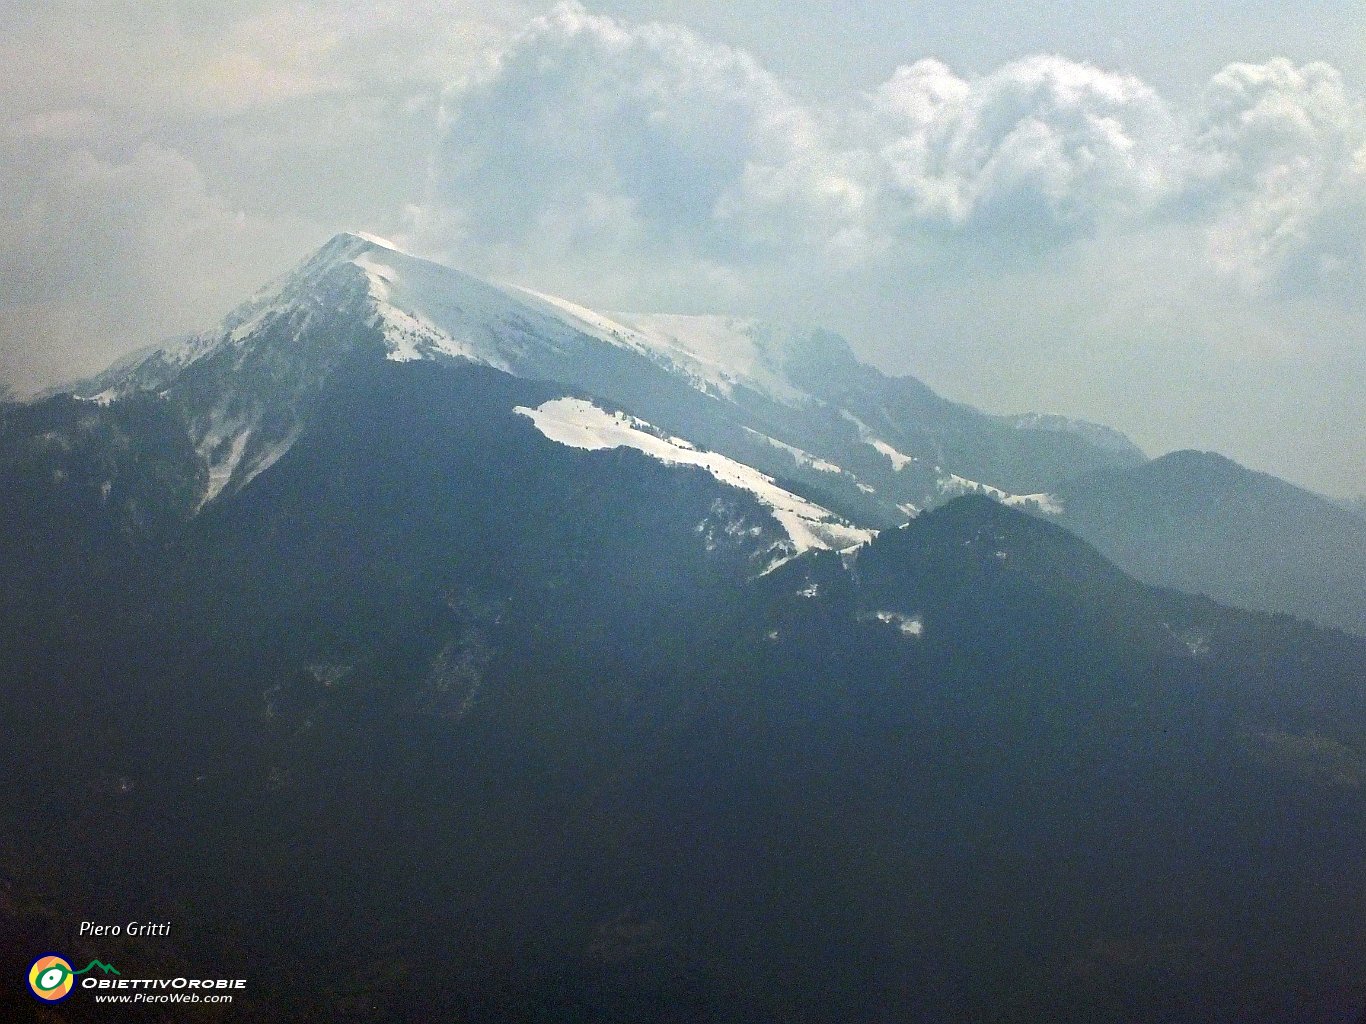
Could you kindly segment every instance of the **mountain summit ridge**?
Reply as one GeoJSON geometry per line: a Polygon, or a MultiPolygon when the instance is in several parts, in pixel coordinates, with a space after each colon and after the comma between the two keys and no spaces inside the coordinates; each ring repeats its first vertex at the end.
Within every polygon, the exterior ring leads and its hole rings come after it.
{"type": "Polygon", "coordinates": [[[574,397],[591,397],[780,480],[868,528],[894,525],[955,494],[974,491],[1048,506],[1046,491],[1073,470],[1136,463],[1143,455],[1126,440],[1089,440],[1097,428],[1056,418],[993,417],[944,399],[913,378],[891,378],[858,361],[845,339],[828,331],[723,315],[604,313],[524,287],[492,282],[412,254],[377,235],[350,230],[335,235],[300,264],[230,312],[217,328],[117,364],[72,392],[103,401],[147,389],[186,402],[195,443],[211,466],[206,503],[243,486],[288,450],[323,379],[352,358],[477,362],[526,379],[554,381],[574,397]]]}
{"type": "Polygon", "coordinates": [[[726,315],[605,313],[522,286],[492,282],[407,252],[394,242],[363,232],[342,232],[228,314],[216,329],[119,362],[74,393],[101,402],[150,390],[180,408],[205,469],[200,508],[239,491],[284,456],[304,431],[334,374],[355,361],[481,365],[524,380],[551,383],[578,418],[645,425],[643,429],[600,431],[580,423],[560,436],[603,438],[671,462],[708,467],[733,484],[742,481],[774,511],[804,509],[787,533],[799,550],[815,535],[840,545],[900,524],[961,494],[979,494],[1053,519],[1089,540],[1122,567],[1147,581],[1208,593],[1250,607],[1289,612],[1365,632],[1359,566],[1366,566],[1366,530],[1359,519],[1269,476],[1254,474],[1217,455],[1177,452],[1150,461],[1122,435],[1109,428],[1049,415],[993,416],[944,398],[913,377],[891,377],[859,361],[845,340],[830,332],[726,315]],[[661,447],[651,433],[680,443],[661,447]]]}

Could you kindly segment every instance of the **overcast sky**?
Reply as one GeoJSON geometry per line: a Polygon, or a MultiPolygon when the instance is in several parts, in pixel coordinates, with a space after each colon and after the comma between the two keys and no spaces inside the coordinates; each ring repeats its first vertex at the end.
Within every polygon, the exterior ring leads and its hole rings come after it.
{"type": "Polygon", "coordinates": [[[690,0],[488,5],[461,0],[340,0],[129,3],[0,1],[0,383],[27,390],[96,370],[126,349],[202,327],[341,228],[366,228],[457,265],[607,308],[743,312],[824,324],[845,333],[866,359],[993,411],[1050,410],[1112,423],[1153,453],[1184,447],[1212,449],[1335,495],[1366,492],[1366,7],[1360,1],[1086,0],[1047,5],[989,0],[690,0]]]}

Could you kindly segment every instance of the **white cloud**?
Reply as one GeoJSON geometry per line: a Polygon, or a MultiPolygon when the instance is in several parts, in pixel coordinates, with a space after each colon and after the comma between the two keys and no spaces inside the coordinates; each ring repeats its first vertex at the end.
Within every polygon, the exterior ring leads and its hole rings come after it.
{"type": "Polygon", "coordinates": [[[887,170],[892,200],[910,221],[991,228],[996,232],[1087,232],[1102,222],[1130,220],[1147,212],[1170,192],[1180,171],[1173,120],[1163,100],[1141,81],[1056,57],[1038,56],[1015,62],[972,82],[958,77],[939,61],[925,60],[898,70],[873,98],[882,139],[874,142],[887,170]]]}
{"type": "Polygon", "coordinates": [[[675,26],[625,24],[568,1],[513,38],[486,70],[459,80],[446,94],[431,202],[417,211],[418,234],[428,245],[478,265],[513,273],[543,266],[593,262],[600,276],[654,274],[663,258],[741,290],[774,274],[848,273],[864,265],[921,270],[945,251],[1031,257],[1081,239],[1141,233],[1175,221],[1198,228],[1211,266],[1226,280],[1251,291],[1335,287],[1361,279],[1362,197],[1365,115],[1336,72],[1325,65],[1232,65],[1214,77],[1203,99],[1178,110],[1140,79],[1054,56],[1033,56],[970,79],[929,58],[900,68],[874,92],[824,104],[809,103],[747,56],[675,26]]]}
{"type": "Polygon", "coordinates": [[[783,166],[802,157],[817,130],[810,113],[794,101],[779,82],[744,53],[705,41],[682,27],[651,24],[635,27],[590,14],[577,3],[564,3],[529,24],[487,69],[461,79],[446,95],[433,186],[434,205],[419,225],[427,242],[495,270],[576,253],[576,264],[651,266],[656,273],[721,274],[753,259],[762,239],[743,228],[748,205],[736,199],[752,166],[783,166]]]}
{"type": "Polygon", "coordinates": [[[1366,279],[1366,110],[1360,98],[1350,94],[1337,70],[1322,63],[1297,68],[1283,59],[1261,64],[1232,64],[1214,77],[1207,90],[1194,146],[1208,161],[1204,180],[1196,185],[1214,211],[1208,234],[1212,255],[1218,265],[1248,288],[1299,291],[1325,287],[1358,297],[1366,279]]]}

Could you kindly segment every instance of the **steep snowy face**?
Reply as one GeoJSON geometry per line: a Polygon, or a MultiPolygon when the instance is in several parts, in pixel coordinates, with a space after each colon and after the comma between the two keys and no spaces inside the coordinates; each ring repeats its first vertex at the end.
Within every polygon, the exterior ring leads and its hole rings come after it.
{"type": "Polygon", "coordinates": [[[288,349],[291,357],[303,363],[323,354],[309,346],[282,342],[278,328],[287,323],[297,336],[317,327],[334,335],[326,363],[360,339],[338,327],[369,327],[368,341],[381,343],[384,356],[395,361],[458,359],[480,363],[520,375],[534,375],[550,357],[578,351],[597,341],[517,290],[488,283],[451,268],[414,257],[385,240],[369,234],[343,233],[336,236],[293,271],[269,285],[229,314],[218,328],[152,353],[131,364],[126,360],[97,379],[109,387],[169,387],[187,368],[235,349],[238,357],[264,345],[288,349]]]}
{"type": "Polygon", "coordinates": [[[469,360],[528,377],[544,371],[556,357],[582,357],[601,345],[634,352],[680,377],[696,389],[718,397],[733,398],[737,388],[747,388],[765,398],[795,407],[814,400],[789,380],[786,366],[810,340],[805,334],[754,320],[719,316],[601,313],[559,298],[516,286],[498,285],[405,253],[393,244],[368,234],[344,234],[334,238],[268,299],[230,317],[230,326],[241,337],[282,305],[292,304],[330,275],[360,270],[373,323],[383,336],[387,358],[397,361],[453,358],[469,360]]]}
{"type": "Polygon", "coordinates": [[[166,392],[191,368],[226,356],[239,363],[264,344],[291,348],[290,357],[300,363],[309,353],[307,346],[294,345],[284,335],[288,331],[304,335],[313,326],[345,317],[364,321],[374,316],[366,276],[353,262],[370,249],[380,247],[380,239],[348,233],[336,236],[291,272],[261,288],[255,295],[232,310],[217,327],[160,347],[141,350],[119,360],[101,374],[72,388],[78,396],[106,401],[132,390],[166,392]]]}
{"type": "Polygon", "coordinates": [[[603,313],[521,287],[495,284],[408,254],[374,235],[339,234],[284,283],[230,316],[225,325],[236,340],[247,336],[279,310],[294,305],[328,281],[359,271],[371,322],[382,335],[387,358],[397,361],[457,358],[481,363],[521,376],[541,376],[559,360],[584,357],[605,346],[639,354],[706,394],[731,400],[742,387],[766,399],[790,406],[807,405],[815,400],[789,380],[787,364],[811,347],[811,332],[794,331],[754,320],[719,316],[603,313]]]}
{"type": "Polygon", "coordinates": [[[374,324],[382,334],[388,359],[401,362],[425,359],[462,359],[488,365],[519,376],[536,376],[558,357],[579,356],[593,340],[572,324],[531,302],[518,290],[486,282],[453,269],[411,256],[389,245],[372,242],[350,256],[349,264],[363,272],[374,324]]]}

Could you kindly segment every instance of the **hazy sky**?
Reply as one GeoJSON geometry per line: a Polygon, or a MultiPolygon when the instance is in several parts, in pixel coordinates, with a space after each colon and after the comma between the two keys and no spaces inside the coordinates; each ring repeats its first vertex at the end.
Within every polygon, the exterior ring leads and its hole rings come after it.
{"type": "Polygon", "coordinates": [[[845,333],[867,359],[994,411],[1050,410],[1112,423],[1152,451],[1205,447],[1336,495],[1366,492],[1366,7],[1356,0],[1263,3],[1088,0],[1067,3],[719,0],[486,5],[460,0],[341,0],[35,4],[0,2],[0,383],[30,389],[95,370],[126,349],[203,326],[340,228],[368,228],[460,266],[606,307],[753,313],[826,324],[845,333]]]}

